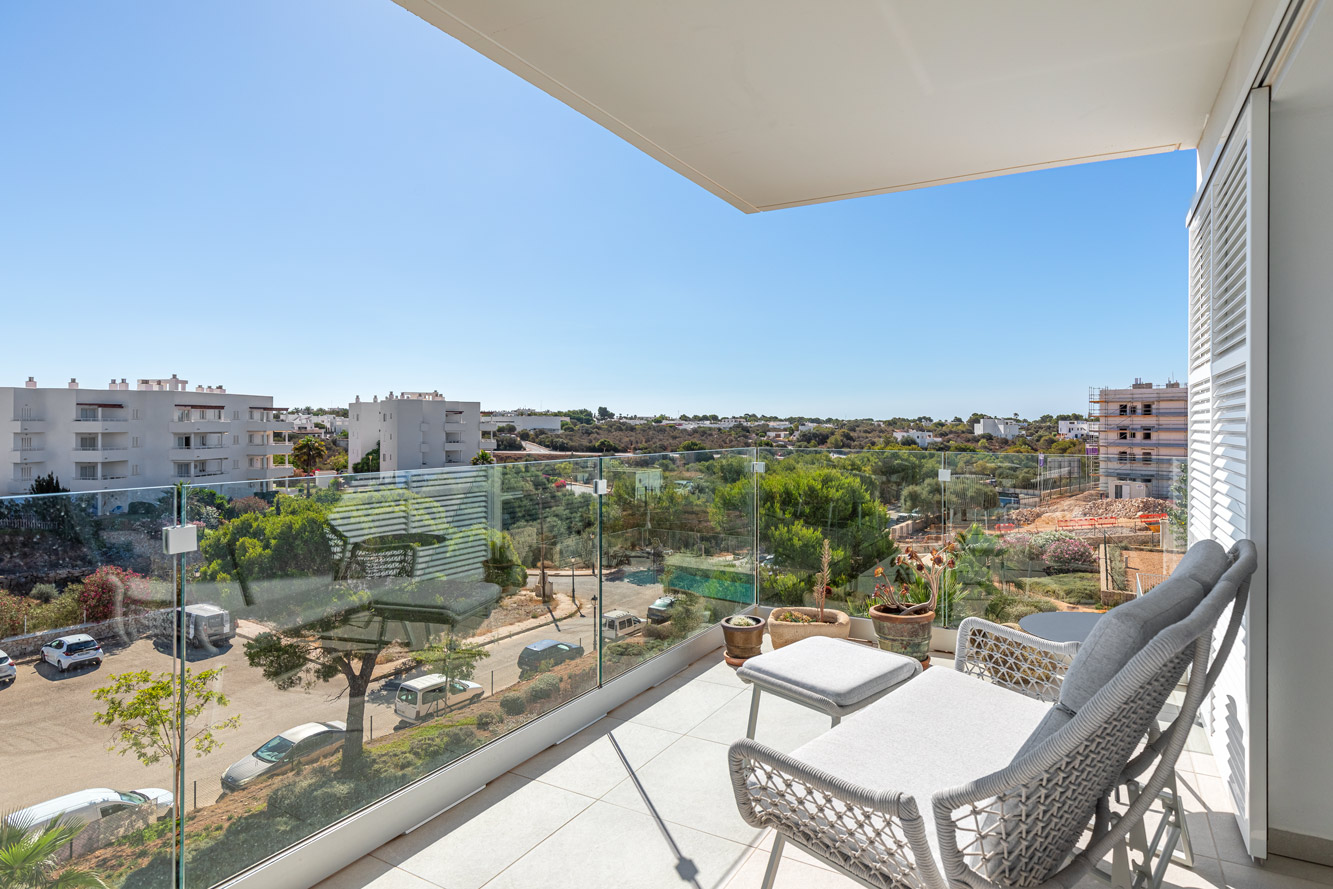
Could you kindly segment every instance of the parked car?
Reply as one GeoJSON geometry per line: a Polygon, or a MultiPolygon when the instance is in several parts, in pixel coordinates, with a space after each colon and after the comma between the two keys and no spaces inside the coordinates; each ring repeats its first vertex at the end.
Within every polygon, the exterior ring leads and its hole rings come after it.
{"type": "Polygon", "coordinates": [[[13,682],[16,678],[17,672],[16,667],[10,657],[2,650],[0,650],[0,685],[6,685],[13,682]]]}
{"type": "MultiPolygon", "coordinates": [[[[193,646],[216,647],[236,637],[235,624],[229,612],[221,607],[206,602],[185,606],[185,640],[187,645],[193,646]]],[[[179,611],[172,616],[179,622],[179,611]]]]}
{"type": "Polygon", "coordinates": [[[481,685],[471,681],[447,678],[441,674],[429,674],[401,682],[395,697],[395,713],[407,721],[418,722],[440,714],[455,706],[474,703],[483,697],[484,691],[481,685]]]}
{"type": "Polygon", "coordinates": [[[536,670],[543,664],[549,662],[553,665],[582,657],[585,649],[580,645],[549,639],[530,644],[521,651],[517,661],[520,670],[536,670]]]}
{"type": "Polygon", "coordinates": [[[43,646],[40,652],[41,659],[54,666],[62,673],[73,667],[88,664],[99,666],[103,659],[103,653],[98,642],[87,634],[75,634],[69,636],[61,637],[43,646]]]}
{"type": "Polygon", "coordinates": [[[618,641],[629,636],[642,633],[645,620],[621,609],[604,614],[602,620],[602,639],[611,642],[618,641]]]}
{"type": "Polygon", "coordinates": [[[675,596],[669,595],[663,595],[654,601],[647,610],[647,616],[649,621],[653,623],[663,623],[671,619],[671,610],[676,601],[675,596]]]}
{"type": "Polygon", "coordinates": [[[86,825],[126,810],[143,806],[153,806],[151,814],[154,819],[168,814],[174,801],[171,791],[159,788],[147,788],[123,792],[105,788],[94,788],[75,792],[18,810],[7,816],[6,821],[12,827],[39,827],[63,816],[68,821],[86,825]]]}
{"type": "Polygon", "coordinates": [[[299,762],[306,762],[330,752],[332,747],[343,742],[346,732],[346,724],[337,720],[325,723],[313,722],[293,727],[272,738],[252,753],[230,766],[223,775],[221,781],[224,792],[234,792],[261,778],[266,778],[287,772],[299,762]]]}

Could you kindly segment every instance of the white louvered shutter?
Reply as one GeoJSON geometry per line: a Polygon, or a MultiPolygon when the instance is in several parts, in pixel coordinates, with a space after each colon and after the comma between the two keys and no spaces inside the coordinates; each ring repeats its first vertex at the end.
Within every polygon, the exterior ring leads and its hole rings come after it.
{"type": "MultiPolygon", "coordinates": [[[[1252,584],[1249,608],[1242,630],[1203,716],[1213,752],[1232,797],[1250,855],[1267,857],[1266,586],[1266,483],[1268,90],[1254,90],[1218,161],[1197,195],[1189,217],[1189,533],[1190,542],[1211,538],[1228,547],[1243,537],[1257,542],[1261,566],[1252,584]]],[[[1230,616],[1219,624],[1218,639],[1230,616]]]]}

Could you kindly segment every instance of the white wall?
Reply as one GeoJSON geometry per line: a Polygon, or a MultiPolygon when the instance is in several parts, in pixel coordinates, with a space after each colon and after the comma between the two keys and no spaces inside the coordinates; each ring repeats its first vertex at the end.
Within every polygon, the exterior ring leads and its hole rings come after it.
{"type": "Polygon", "coordinates": [[[1333,491],[1323,467],[1333,435],[1333,414],[1309,406],[1325,404],[1333,371],[1333,352],[1327,343],[1333,328],[1333,112],[1333,14],[1325,4],[1285,75],[1274,85],[1271,120],[1269,299],[1270,303],[1269,500],[1269,848],[1274,853],[1326,859],[1333,855],[1333,765],[1328,757],[1333,721],[1328,682],[1333,675],[1333,570],[1327,554],[1333,491]],[[1300,428],[1299,436],[1278,432],[1300,428]]]}

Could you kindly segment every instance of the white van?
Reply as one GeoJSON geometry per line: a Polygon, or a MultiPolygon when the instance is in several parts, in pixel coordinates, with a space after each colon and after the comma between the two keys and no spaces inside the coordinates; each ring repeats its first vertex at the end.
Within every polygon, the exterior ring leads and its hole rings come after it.
{"type": "Polygon", "coordinates": [[[128,809],[144,806],[153,806],[152,817],[157,818],[170,812],[174,799],[172,792],[159,788],[148,788],[124,792],[103,788],[95,788],[72,793],[13,812],[5,820],[13,828],[40,827],[62,817],[66,822],[85,826],[128,809]]]}
{"type": "Polygon", "coordinates": [[[457,705],[475,703],[485,694],[482,686],[474,682],[456,679],[447,679],[443,674],[428,674],[402,683],[397,693],[395,701],[395,713],[404,720],[418,722],[438,715],[457,705]]]}
{"type": "Polygon", "coordinates": [[[616,610],[605,613],[602,618],[602,637],[604,641],[614,642],[643,632],[644,620],[624,610],[616,610]]]}

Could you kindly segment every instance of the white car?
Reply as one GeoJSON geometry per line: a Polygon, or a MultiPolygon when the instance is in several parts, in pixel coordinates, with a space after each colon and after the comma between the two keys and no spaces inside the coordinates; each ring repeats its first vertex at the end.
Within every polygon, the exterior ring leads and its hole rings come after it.
{"type": "Polygon", "coordinates": [[[40,653],[42,660],[54,666],[62,673],[73,667],[88,664],[99,666],[103,659],[103,653],[98,642],[87,634],[75,634],[59,638],[43,646],[40,653]]]}
{"type": "Polygon", "coordinates": [[[16,678],[17,673],[16,668],[11,658],[2,650],[0,650],[0,685],[5,685],[13,682],[16,678]]]}
{"type": "Polygon", "coordinates": [[[484,689],[480,684],[471,681],[448,678],[441,674],[429,674],[401,683],[395,697],[395,713],[406,721],[419,722],[437,716],[453,707],[475,703],[484,696],[484,689]]]}
{"type": "Polygon", "coordinates": [[[152,805],[151,817],[156,818],[168,813],[174,801],[171,791],[159,788],[147,788],[123,792],[105,788],[95,788],[72,793],[18,810],[7,816],[6,821],[11,827],[21,828],[45,825],[58,818],[63,818],[68,822],[86,825],[129,809],[152,805]]]}

